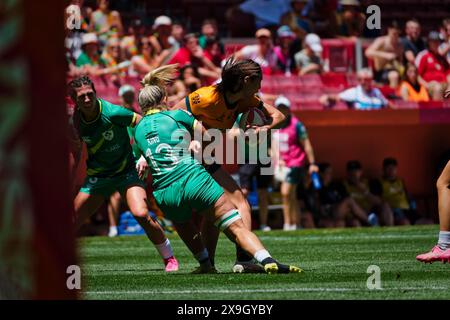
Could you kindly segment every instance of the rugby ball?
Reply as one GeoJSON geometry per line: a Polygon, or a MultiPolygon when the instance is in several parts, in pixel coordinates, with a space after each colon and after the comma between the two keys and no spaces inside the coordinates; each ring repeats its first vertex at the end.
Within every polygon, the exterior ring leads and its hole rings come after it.
{"type": "Polygon", "coordinates": [[[262,135],[264,136],[259,135],[251,139],[251,137],[254,131],[253,128],[249,128],[249,126],[262,126],[266,125],[268,121],[264,114],[261,110],[255,108],[251,108],[250,110],[242,114],[239,123],[239,127],[243,132],[247,138],[245,141],[245,143],[251,146],[255,146],[261,143],[267,139],[267,134],[262,135]]]}
{"type": "Polygon", "coordinates": [[[255,108],[251,108],[250,110],[242,114],[239,123],[239,128],[246,132],[247,126],[262,126],[266,124],[267,124],[267,120],[264,114],[261,110],[255,108]]]}

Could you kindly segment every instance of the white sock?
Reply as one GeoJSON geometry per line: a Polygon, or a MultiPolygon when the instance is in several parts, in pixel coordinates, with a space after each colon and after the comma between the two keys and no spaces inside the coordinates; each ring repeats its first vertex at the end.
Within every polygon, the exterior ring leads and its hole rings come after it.
{"type": "Polygon", "coordinates": [[[109,232],[108,236],[111,237],[117,236],[118,235],[118,231],[117,226],[110,226],[109,228],[109,232]]]}
{"type": "Polygon", "coordinates": [[[288,231],[286,230],[290,230],[290,224],[284,224],[283,226],[283,230],[288,231]]]}
{"type": "Polygon", "coordinates": [[[155,246],[158,251],[163,259],[167,259],[173,256],[173,251],[171,247],[169,239],[166,239],[162,244],[156,245],[155,246]]]}
{"type": "Polygon", "coordinates": [[[440,231],[439,234],[438,246],[443,250],[445,250],[450,249],[450,231],[440,231]]]}
{"type": "Polygon", "coordinates": [[[254,254],[254,258],[260,263],[261,263],[267,258],[271,258],[271,256],[267,250],[263,249],[261,249],[254,254]]]}
{"type": "Polygon", "coordinates": [[[288,230],[297,230],[297,225],[296,224],[292,224],[291,226],[290,224],[290,229],[288,230]]]}

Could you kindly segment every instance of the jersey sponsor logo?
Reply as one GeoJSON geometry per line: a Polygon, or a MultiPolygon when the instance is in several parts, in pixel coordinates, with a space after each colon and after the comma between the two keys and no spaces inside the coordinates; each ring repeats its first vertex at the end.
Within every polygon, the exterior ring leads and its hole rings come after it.
{"type": "Polygon", "coordinates": [[[199,104],[200,102],[200,95],[197,93],[193,93],[192,96],[192,103],[195,104],[199,104]]]}
{"type": "Polygon", "coordinates": [[[105,140],[110,141],[114,138],[114,134],[113,130],[108,130],[102,133],[102,134],[105,140]]]}

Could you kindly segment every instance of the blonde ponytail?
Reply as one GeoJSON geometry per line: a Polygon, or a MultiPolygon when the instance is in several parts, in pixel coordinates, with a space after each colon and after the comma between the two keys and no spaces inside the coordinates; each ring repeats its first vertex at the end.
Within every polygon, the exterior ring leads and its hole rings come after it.
{"type": "Polygon", "coordinates": [[[144,114],[150,109],[163,109],[163,106],[160,105],[163,100],[167,95],[166,86],[177,77],[176,71],[177,73],[178,64],[170,64],[158,68],[150,72],[142,79],[141,83],[143,87],[139,94],[138,101],[143,114],[144,114]]]}

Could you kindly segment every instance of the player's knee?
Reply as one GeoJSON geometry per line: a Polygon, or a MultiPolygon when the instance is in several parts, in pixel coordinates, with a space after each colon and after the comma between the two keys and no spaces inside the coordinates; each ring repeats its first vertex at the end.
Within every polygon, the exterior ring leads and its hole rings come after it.
{"type": "Polygon", "coordinates": [[[131,211],[134,217],[137,218],[147,218],[148,216],[148,209],[143,207],[141,208],[135,208],[131,209],[131,211]]]}
{"type": "Polygon", "coordinates": [[[446,167],[437,180],[436,185],[436,189],[437,187],[438,191],[444,190],[448,188],[450,184],[450,178],[449,174],[445,174],[447,173],[445,172],[447,168],[446,167]]]}

